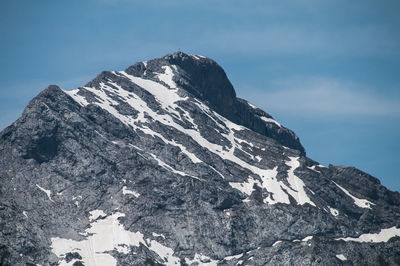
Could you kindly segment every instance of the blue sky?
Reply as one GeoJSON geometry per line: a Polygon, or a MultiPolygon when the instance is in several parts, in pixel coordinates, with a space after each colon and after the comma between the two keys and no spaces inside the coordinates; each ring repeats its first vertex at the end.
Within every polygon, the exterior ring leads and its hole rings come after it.
{"type": "Polygon", "coordinates": [[[400,191],[400,175],[398,169],[400,162],[400,1],[340,1],[295,0],[291,1],[206,1],[139,1],[117,0],[81,1],[13,1],[3,0],[0,4],[0,83],[0,129],[4,128],[15,120],[29,101],[49,84],[56,84],[65,89],[72,89],[84,84],[103,70],[121,70],[136,62],[158,57],[177,50],[211,57],[225,69],[239,96],[249,100],[269,113],[283,124],[297,133],[311,158],[324,164],[349,165],[355,166],[379,178],[383,184],[393,190],[400,191]]]}

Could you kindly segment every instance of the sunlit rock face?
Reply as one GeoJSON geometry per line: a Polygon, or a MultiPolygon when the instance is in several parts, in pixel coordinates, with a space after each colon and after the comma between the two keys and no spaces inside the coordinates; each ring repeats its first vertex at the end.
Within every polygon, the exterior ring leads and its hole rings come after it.
{"type": "Polygon", "coordinates": [[[308,158],[297,136],[266,113],[245,100],[237,98],[233,87],[223,69],[210,58],[178,52],[161,58],[135,64],[122,71],[103,72],[84,86],[72,91],[65,91],[56,86],[49,86],[31,101],[20,118],[0,134],[0,265],[238,265],[393,265],[400,264],[400,195],[381,186],[378,180],[352,167],[324,166],[308,158]]]}

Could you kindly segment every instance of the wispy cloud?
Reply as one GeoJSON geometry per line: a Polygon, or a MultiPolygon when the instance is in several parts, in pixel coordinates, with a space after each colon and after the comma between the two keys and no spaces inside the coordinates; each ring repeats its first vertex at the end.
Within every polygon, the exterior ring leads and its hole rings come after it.
{"type": "Polygon", "coordinates": [[[396,117],[400,118],[400,97],[385,97],[373,91],[351,82],[321,77],[297,77],[277,80],[272,81],[267,87],[275,88],[271,90],[252,92],[246,96],[250,99],[257,105],[270,112],[284,113],[299,116],[358,116],[385,117],[396,117]]]}

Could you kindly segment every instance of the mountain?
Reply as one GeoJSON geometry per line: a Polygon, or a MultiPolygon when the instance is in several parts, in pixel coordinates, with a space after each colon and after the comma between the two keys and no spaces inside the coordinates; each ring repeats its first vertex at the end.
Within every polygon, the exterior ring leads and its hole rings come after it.
{"type": "Polygon", "coordinates": [[[49,86],[30,102],[19,119],[0,133],[0,265],[281,265],[400,265],[400,194],[387,189],[375,178],[353,167],[323,166],[308,157],[298,137],[266,113],[245,100],[238,98],[223,69],[210,58],[177,52],[161,58],[135,64],[122,71],[103,72],[83,87],[70,91],[65,91],[54,85],[49,86]]]}

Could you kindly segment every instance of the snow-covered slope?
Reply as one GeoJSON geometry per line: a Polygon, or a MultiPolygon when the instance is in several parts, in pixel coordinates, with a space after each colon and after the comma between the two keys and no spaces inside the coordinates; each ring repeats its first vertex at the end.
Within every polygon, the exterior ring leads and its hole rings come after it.
{"type": "Polygon", "coordinates": [[[399,247],[400,195],[386,189],[374,178],[352,167],[323,166],[305,156],[305,151],[296,135],[266,113],[245,100],[236,98],[235,92],[222,68],[212,60],[205,57],[177,52],[161,58],[135,64],[122,71],[103,72],[86,85],[75,90],[65,91],[55,86],[48,87],[29,104],[20,119],[2,132],[0,141],[1,213],[0,258],[3,264],[11,265],[24,263],[74,265],[182,265],[259,265],[263,264],[306,265],[316,264],[333,265],[345,263],[364,264],[394,264],[400,261],[399,247]]]}

